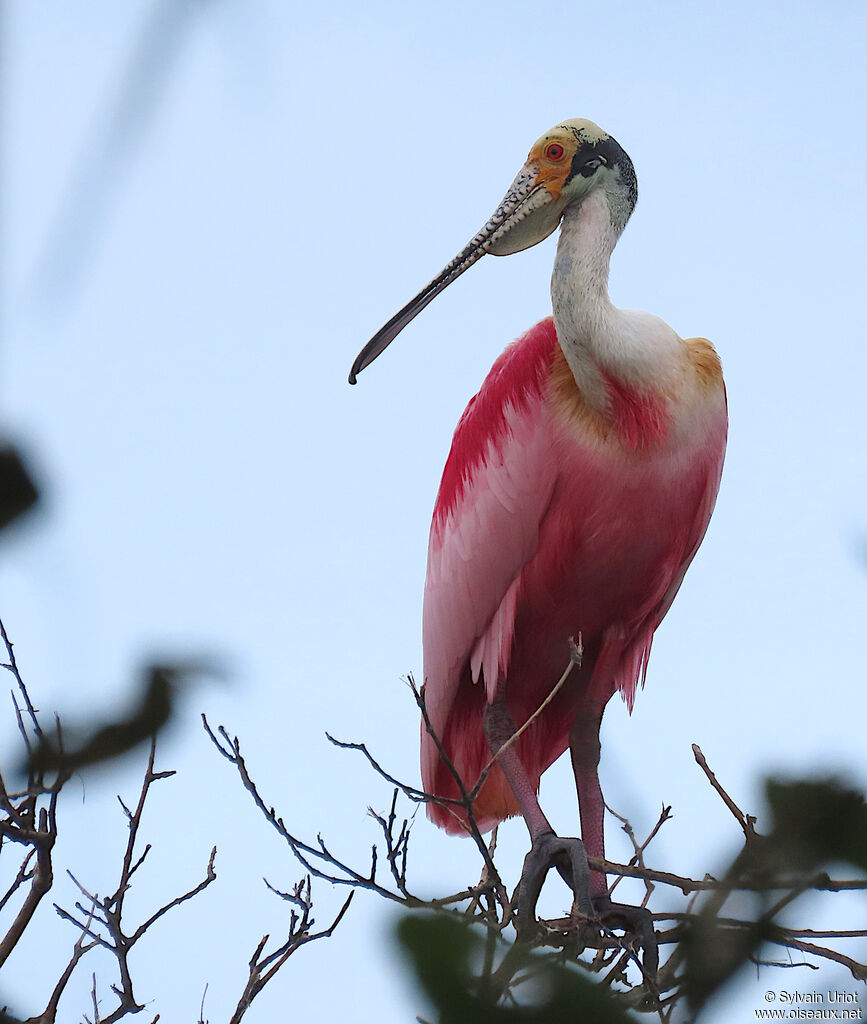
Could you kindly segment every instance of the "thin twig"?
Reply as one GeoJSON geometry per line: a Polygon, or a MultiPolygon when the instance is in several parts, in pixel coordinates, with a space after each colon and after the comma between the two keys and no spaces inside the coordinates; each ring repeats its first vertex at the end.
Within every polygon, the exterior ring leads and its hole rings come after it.
{"type": "Polygon", "coordinates": [[[718,781],[715,775],[708,765],[704,755],[697,743],[692,743],[692,749],[696,762],[703,771],[714,789],[722,799],[743,830],[747,841],[754,839],[757,834],[754,827],[755,818],[742,812],[718,781]]]}
{"type": "MultiPolygon", "coordinates": [[[[633,845],[635,852],[629,862],[629,866],[636,866],[645,867],[643,856],[644,852],[655,837],[664,823],[671,819],[671,807],[663,805],[659,818],[644,841],[639,846],[630,822],[606,804],[606,809],[621,822],[623,828],[633,845]]],[[[645,879],[647,890],[643,906],[653,891],[653,886],[651,880],[645,879]]],[[[620,874],[609,888],[609,895],[617,886],[624,876],[620,874]]]]}
{"type": "MultiPolygon", "coordinates": [[[[440,757],[454,779],[458,788],[466,815],[466,822],[455,815],[468,830],[480,853],[488,871],[491,882],[497,889],[503,906],[508,907],[509,903],[506,891],[476,822],[473,810],[473,799],[468,791],[460,774],[446,751],[440,738],[433,727],[426,705],[423,686],[421,692],[417,687],[410,673],[406,678],[422,716],[425,729],[437,748],[440,757]]],[[[446,803],[446,809],[451,810],[446,803]]]]}
{"type": "Polygon", "coordinates": [[[249,961],[249,977],[229,1024],[239,1024],[255,998],[299,947],[310,942],[331,936],[348,910],[355,893],[351,892],[329,927],[317,933],[310,932],[312,903],[310,899],[310,880],[308,875],[305,886],[303,880],[296,888],[294,900],[302,909],[301,917],[292,921],[286,942],[271,954],[263,955],[269,936],[263,936],[249,961]]]}
{"type": "Polygon", "coordinates": [[[396,893],[378,883],[372,875],[365,875],[333,856],[319,837],[318,849],[291,834],[272,806],[267,806],[248,770],[237,737],[231,738],[223,726],[219,726],[216,733],[211,728],[204,714],[202,717],[203,725],[209,737],[217,749],[235,768],[244,786],[267,821],[288,845],[303,867],[314,876],[335,884],[370,889],[387,899],[413,907],[424,905],[421,900],[396,893]],[[330,864],[346,877],[327,872],[315,864],[316,860],[330,864]]]}
{"type": "MultiPolygon", "coordinates": [[[[426,803],[431,801],[431,795],[426,793],[422,790],[400,781],[383,769],[367,748],[366,744],[354,742],[340,741],[326,731],[325,736],[333,745],[341,749],[356,750],[362,753],[376,773],[385,780],[402,791],[410,800],[420,803],[426,803]]],[[[455,799],[446,801],[461,805],[461,800],[455,799]]]]}
{"type": "Polygon", "coordinates": [[[174,771],[155,771],[156,740],[154,736],[151,741],[148,761],[136,806],[132,810],[119,798],[128,826],[128,836],[117,885],[113,893],[102,899],[93,894],[69,871],[70,876],[89,905],[86,909],[80,901],[74,908],[87,918],[82,920],[60,906],[54,905],[58,915],[76,926],[90,941],[76,960],[88,949],[98,944],[114,956],[119,974],[119,984],[111,984],[111,990],[118,999],[117,1006],[105,1017],[99,1012],[94,980],[94,1020],[104,1024],[114,1024],[129,1013],[139,1013],[144,1007],[135,997],[128,956],[136,944],[158,920],[170,911],[199,893],[215,880],[216,847],[211,851],[204,879],[191,889],[167,902],[128,935],[123,924],[125,900],[135,874],[144,862],[150,849],[147,844],[141,854],[136,855],[136,846],[146,802],[154,782],[173,777],[174,771]]]}
{"type": "Polygon", "coordinates": [[[504,752],[509,749],[534,722],[557,695],[568,679],[573,669],[580,668],[583,657],[583,644],[580,632],[577,642],[570,639],[572,653],[568,664],[561,676],[548,695],[533,713],[500,747],[492,756],[486,765],[469,795],[470,800],[475,800],[494,765],[504,752]]]}
{"type": "Polygon", "coordinates": [[[8,662],[2,664],[14,677],[25,703],[34,733],[38,738],[42,739],[43,735],[36,713],[18,667],[14,653],[12,642],[9,638],[3,622],[0,618],[0,633],[7,652],[8,662]]]}

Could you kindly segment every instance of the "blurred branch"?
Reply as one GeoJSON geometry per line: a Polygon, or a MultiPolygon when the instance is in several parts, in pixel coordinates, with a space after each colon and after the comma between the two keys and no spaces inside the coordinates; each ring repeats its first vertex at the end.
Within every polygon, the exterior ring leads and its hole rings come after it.
{"type": "Polygon", "coordinates": [[[29,752],[26,768],[40,773],[61,770],[72,772],[120,756],[153,739],[169,720],[173,712],[174,700],[181,686],[195,676],[220,674],[214,660],[203,657],[165,664],[161,663],[145,667],[140,674],[138,701],[129,715],[95,728],[91,725],[66,727],[62,739],[58,731],[54,736],[40,733],[39,746],[29,752]]]}
{"type": "Polygon", "coordinates": [[[144,144],[195,18],[204,13],[216,0],[153,0],[145,20],[123,65],[124,69],[118,88],[109,90],[113,97],[110,106],[101,113],[82,151],[42,250],[35,275],[35,292],[58,300],[68,300],[94,249],[104,222],[111,197],[117,192],[137,153],[144,144]]]}

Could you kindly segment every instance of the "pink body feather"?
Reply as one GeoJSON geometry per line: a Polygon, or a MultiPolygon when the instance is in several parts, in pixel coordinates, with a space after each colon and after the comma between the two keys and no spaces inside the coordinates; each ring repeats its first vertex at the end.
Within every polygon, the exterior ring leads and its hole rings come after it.
{"type": "MultiPolygon", "coordinates": [[[[726,435],[725,396],[717,358],[703,340],[683,342],[683,377],[674,394],[639,390],[606,375],[607,415],[589,411],[569,373],[550,317],[535,326],[502,354],[458,423],[436,502],[430,536],[423,623],[425,693],[432,724],[469,790],[491,757],[482,728],[482,709],[504,679],[509,712],[519,728],[547,697],[569,662],[569,638],[581,636],[585,660],[553,701],[517,741],[518,754],[536,788],[541,774],[568,747],[571,724],[583,708],[601,708],[618,688],[631,709],[639,679],[643,681],[654,631],[669,607],[706,530],[719,485],[726,435]]],[[[495,766],[476,802],[473,813],[483,831],[520,809],[501,769],[495,766]]],[[[453,777],[422,726],[422,777],[425,790],[442,797],[459,796],[453,777]]],[[[429,803],[429,817],[450,832],[463,831],[461,816],[429,803]]]]}

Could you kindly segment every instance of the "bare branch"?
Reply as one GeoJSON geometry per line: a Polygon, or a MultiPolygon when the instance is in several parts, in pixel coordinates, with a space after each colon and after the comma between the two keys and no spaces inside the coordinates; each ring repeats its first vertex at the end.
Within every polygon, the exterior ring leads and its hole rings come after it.
{"type": "Polygon", "coordinates": [[[234,765],[244,786],[267,821],[288,845],[296,858],[310,874],[334,884],[369,889],[389,900],[411,906],[422,906],[421,902],[414,897],[393,891],[379,884],[375,879],[373,870],[367,876],[334,856],[319,836],[317,848],[305,842],[289,832],[282,819],[278,817],[274,809],[266,804],[248,771],[238,738],[230,738],[224,727],[219,726],[216,733],[211,729],[206,716],[202,715],[203,726],[212,742],[221,754],[234,765]],[[320,863],[328,864],[341,874],[336,874],[319,867],[320,863]]]}
{"type": "Polygon", "coordinates": [[[60,976],[52,992],[45,1009],[39,1018],[40,1024],[51,1024],[55,1021],[60,999],[75,969],[82,958],[97,943],[84,941],[91,935],[89,927],[85,927],[74,946],[72,956],[60,976]]]}
{"type": "MultiPolygon", "coordinates": [[[[424,697],[424,686],[421,691],[417,688],[411,673],[405,678],[422,716],[425,729],[437,748],[440,757],[454,779],[461,795],[461,801],[467,816],[466,825],[482,857],[491,884],[497,892],[501,905],[505,908],[510,908],[510,903],[504,886],[476,822],[473,810],[473,797],[467,790],[462,777],[446,752],[442,742],[433,727],[428,713],[424,697]]],[[[447,802],[438,801],[449,810],[447,802]]],[[[512,912],[508,909],[507,918],[512,912]]]]}
{"type": "MultiPolygon", "coordinates": [[[[275,810],[264,802],[248,772],[237,737],[231,738],[222,726],[215,733],[203,719],[211,740],[235,768],[262,813],[288,844],[306,871],[335,883],[368,889],[408,907],[450,908],[450,912],[485,923],[488,930],[482,967],[485,990],[496,991],[503,1000],[518,1005],[512,990],[532,975],[520,967],[522,958],[506,956],[497,966],[498,937],[511,919],[511,905],[494,865],[496,832],[488,847],[477,830],[472,805],[484,780],[484,774],[469,791],[433,729],[423,695],[409,675],[407,681],[421,713],[423,723],[455,781],[460,799],[439,799],[401,781],[386,770],[363,743],[343,743],[326,734],[334,746],[360,751],[374,772],[393,786],[392,799],[385,813],[368,810],[381,832],[393,889],[377,879],[378,847],[372,846],[368,870],[357,869],[334,855],[321,835],[308,844],[291,834],[275,810]],[[409,891],[406,868],[410,834],[410,818],[399,815],[398,801],[400,792],[414,804],[434,802],[465,819],[483,859],[481,882],[450,896],[422,901],[409,891]]],[[[811,934],[780,927],[773,919],[803,891],[867,891],[867,879],[832,879],[823,871],[781,875],[774,871],[751,869],[749,858],[736,860],[724,877],[696,879],[647,866],[645,859],[647,848],[671,816],[671,807],[663,806],[656,822],[644,841],[639,843],[628,820],[618,815],[635,851],[627,864],[590,858],[590,867],[613,876],[615,887],[623,876],[641,879],[648,890],[643,903],[647,903],[655,885],[673,887],[692,897],[685,915],[654,913],[655,920],[675,919],[676,925],[658,936],[660,944],[672,948],[655,981],[642,973],[637,985],[626,977],[638,960],[629,940],[593,923],[568,918],[539,922],[540,931],[530,948],[554,950],[546,955],[578,962],[594,973],[603,972],[608,986],[618,989],[630,1007],[654,1010],[662,1024],[667,1024],[680,997],[686,926],[709,921],[722,928],[743,932],[747,942],[761,925],[765,941],[814,954],[847,966],[857,978],[867,969],[842,953],[813,944],[808,939],[860,937],[861,931],[811,934]],[[719,913],[732,892],[740,890],[762,894],[767,911],[756,921],[722,918],[719,913]],[[577,959],[587,947],[598,950],[590,963],[577,959]]],[[[742,828],[747,845],[760,838],[754,828],[755,818],[742,812],[723,789],[697,747],[696,757],[714,791],[722,798],[742,828]]],[[[265,944],[264,939],[253,960],[262,975],[265,944]]],[[[556,694],[556,688],[522,729],[528,727],[556,694]]],[[[497,758],[492,757],[484,771],[492,770],[497,758]]],[[[755,953],[747,953],[756,963],[762,959],[755,953]]],[[[303,928],[303,907],[297,925],[303,928]]],[[[558,685],[567,682],[569,668],[558,685]]],[[[284,953],[277,951],[275,965],[284,953]]]]}
{"type": "MultiPolygon", "coordinates": [[[[635,853],[629,862],[629,866],[636,866],[645,867],[643,855],[649,844],[657,834],[664,823],[671,818],[671,807],[663,805],[659,818],[643,843],[639,845],[635,837],[634,831],[629,821],[611,808],[606,804],[606,809],[622,823],[622,827],[632,843],[635,853]]],[[[653,885],[650,879],[645,878],[646,888],[647,889],[645,899],[642,905],[645,905],[653,890],[653,885]]],[[[620,874],[609,888],[609,895],[615,889],[624,876],[620,874]]]]}
{"type": "MultiPolygon", "coordinates": [[[[33,919],[36,909],[42,901],[43,896],[50,890],[54,882],[54,874],[51,865],[51,850],[51,846],[39,846],[36,851],[36,867],[33,873],[30,889],[11,926],[0,942],[0,968],[5,964],[8,957],[33,919]]],[[[47,829],[47,815],[43,809],[40,816],[47,829]]]]}
{"type": "MultiPolygon", "coordinates": [[[[356,750],[362,753],[376,773],[386,781],[399,789],[411,800],[415,802],[423,803],[430,802],[433,798],[422,790],[402,782],[386,772],[372,755],[364,743],[346,742],[338,740],[326,731],[326,738],[335,746],[341,749],[356,750]]],[[[462,801],[448,801],[460,804],[462,801]]]]}
{"type": "MultiPolygon", "coordinates": [[[[36,713],[17,665],[12,643],[8,636],[4,623],[0,618],[0,634],[7,652],[8,662],[0,664],[10,672],[15,679],[24,702],[34,734],[41,739],[43,735],[36,713]]],[[[25,737],[28,747],[30,742],[25,737]]]]}
{"type": "Polygon", "coordinates": [[[286,894],[281,894],[300,907],[302,911],[300,917],[293,915],[287,939],[279,948],[265,956],[264,952],[269,936],[263,936],[249,961],[249,974],[247,982],[229,1024],[239,1024],[255,998],[295,952],[304,944],[331,936],[347,911],[355,894],[351,892],[329,927],[317,933],[310,932],[312,925],[312,903],[310,893],[310,877],[297,884],[291,897],[286,894]]]}
{"type": "Polygon", "coordinates": [[[31,848],[27,853],[15,878],[9,888],[0,901],[0,912],[22,884],[30,880],[33,876],[33,871],[29,868],[36,851],[31,848]]]}
{"type": "Polygon", "coordinates": [[[189,891],[173,899],[157,911],[133,932],[128,941],[130,945],[137,941],[154,923],[171,910],[195,896],[216,880],[215,861],[217,850],[215,845],[211,850],[206,870],[206,877],[189,891]]]}
{"type": "Polygon", "coordinates": [[[156,737],[151,740],[149,757],[137,803],[132,812],[119,797],[120,804],[127,821],[129,833],[116,888],[112,894],[102,899],[89,891],[72,873],[68,873],[89,905],[86,909],[79,901],[74,906],[87,920],[82,920],[56,904],[57,915],[79,928],[82,934],[67,970],[71,973],[81,956],[97,944],[114,955],[119,975],[119,984],[111,984],[111,990],[117,998],[117,1006],[105,1017],[98,1010],[95,978],[93,993],[95,1021],[105,1024],[114,1024],[129,1013],[139,1013],[144,1007],[135,997],[128,956],[136,944],[161,917],[202,891],[216,879],[215,864],[216,848],[211,850],[204,879],[191,889],[167,902],[128,935],[123,924],[124,904],[134,875],[144,862],[151,848],[148,844],[140,855],[136,855],[136,846],[146,802],[152,785],[156,782],[174,776],[174,771],[155,771],[156,737]],[[85,935],[90,943],[82,943],[85,935]]]}
{"type": "Polygon", "coordinates": [[[697,743],[692,743],[692,750],[696,761],[703,771],[714,789],[720,796],[743,830],[747,841],[752,840],[757,834],[754,829],[755,817],[745,815],[737,806],[733,800],[720,784],[712,770],[708,766],[705,757],[697,743]]]}

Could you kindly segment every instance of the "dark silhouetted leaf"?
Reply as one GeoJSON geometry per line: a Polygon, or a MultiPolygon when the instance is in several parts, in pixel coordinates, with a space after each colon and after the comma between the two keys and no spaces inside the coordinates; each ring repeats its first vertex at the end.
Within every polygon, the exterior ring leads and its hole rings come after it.
{"type": "Polygon", "coordinates": [[[696,1011],[703,1006],[710,996],[756,953],[759,947],[769,934],[770,927],[766,922],[759,921],[745,928],[735,928],[722,924],[713,916],[691,921],[685,931],[681,946],[684,956],[684,969],[682,981],[682,989],[692,1010],[696,1011]]]}
{"type": "Polygon", "coordinates": [[[0,531],[17,519],[36,504],[39,494],[17,450],[6,443],[0,443],[0,531]]]}
{"type": "MultiPolygon", "coordinates": [[[[484,941],[475,928],[451,915],[439,913],[423,913],[404,916],[397,925],[398,939],[421,984],[438,1011],[440,1024],[574,1024],[579,1021],[595,1024],[631,1024],[634,1020],[615,1001],[607,990],[578,971],[538,957],[519,947],[508,948],[502,943],[497,943],[501,953],[512,960],[512,977],[519,970],[533,970],[533,1006],[497,1005],[496,998],[475,975],[483,954],[484,941]]],[[[520,999],[520,987],[511,990],[520,999]]]]}
{"type": "MultiPolygon", "coordinates": [[[[736,889],[739,881],[762,882],[771,886],[775,879],[809,877],[827,862],[845,861],[867,872],[867,806],[862,795],[835,780],[807,780],[785,781],[770,779],[766,783],[766,792],[771,811],[772,829],[769,834],[753,836],[731,864],[724,877],[736,889]]],[[[763,942],[774,935],[772,902],[782,896],[778,887],[755,896],[754,919],[741,928],[722,924],[715,918],[720,908],[711,904],[707,914],[701,913],[686,928],[682,946],[684,954],[683,987],[694,1016],[717,989],[758,952],[763,942]]]]}
{"type": "Polygon", "coordinates": [[[42,743],[32,753],[27,770],[37,773],[48,771],[72,771],[117,757],[151,739],[168,721],[172,713],[173,699],[177,686],[193,675],[216,674],[214,667],[203,660],[167,665],[154,665],[145,669],[142,675],[140,702],[128,717],[99,727],[95,731],[82,728],[64,728],[61,737],[45,737],[42,743]]]}
{"type": "Polygon", "coordinates": [[[792,867],[801,870],[813,870],[828,861],[845,861],[867,872],[867,805],[861,794],[835,780],[810,780],[788,782],[771,779],[766,784],[766,793],[773,817],[773,839],[789,859],[792,867]]]}

